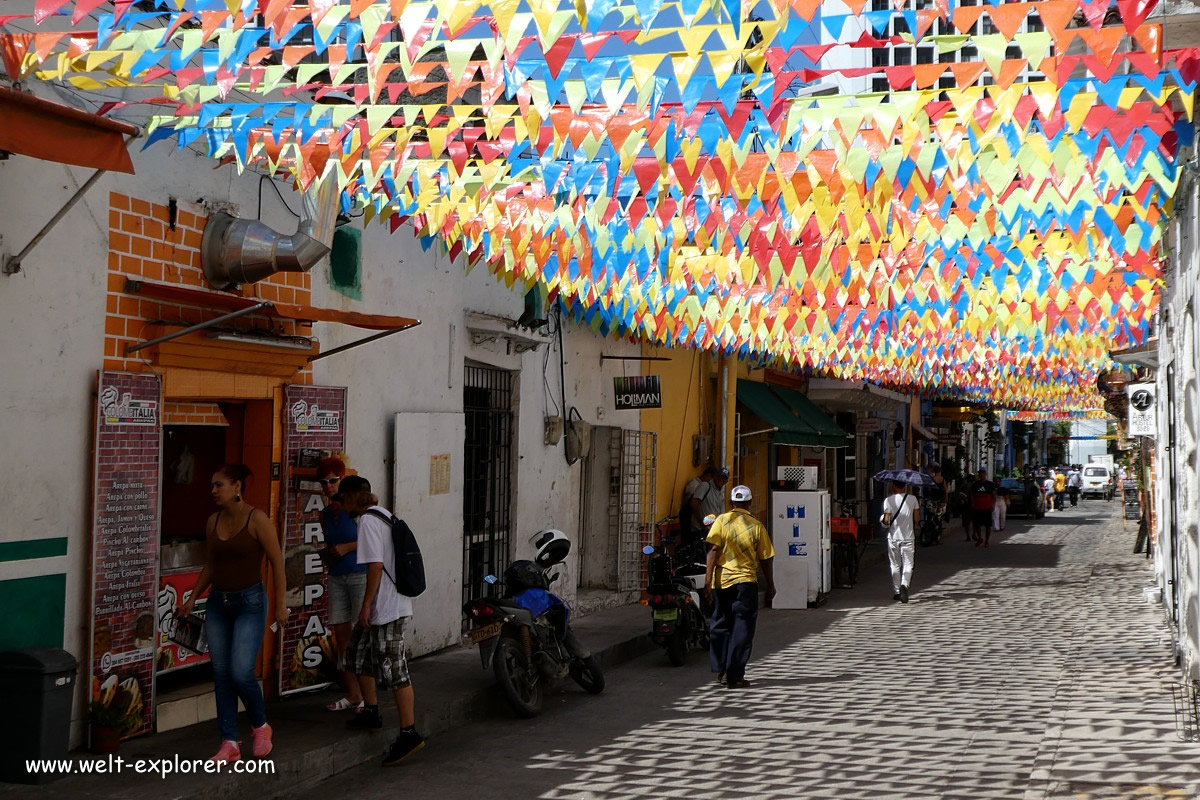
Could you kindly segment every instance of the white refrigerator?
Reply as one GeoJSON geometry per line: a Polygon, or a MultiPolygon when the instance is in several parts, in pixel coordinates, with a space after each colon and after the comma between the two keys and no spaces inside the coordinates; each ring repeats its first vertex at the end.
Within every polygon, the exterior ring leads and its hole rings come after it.
{"type": "Polygon", "coordinates": [[[805,608],[817,605],[830,590],[832,582],[830,509],[829,491],[777,491],[772,494],[773,515],[771,533],[775,552],[774,567],[777,592],[773,607],[783,609],[805,608]]]}

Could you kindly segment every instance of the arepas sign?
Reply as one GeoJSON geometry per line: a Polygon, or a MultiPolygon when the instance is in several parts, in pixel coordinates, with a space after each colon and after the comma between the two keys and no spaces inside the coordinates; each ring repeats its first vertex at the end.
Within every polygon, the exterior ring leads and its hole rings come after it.
{"type": "Polygon", "coordinates": [[[631,377],[614,377],[614,386],[616,410],[633,410],[647,408],[661,408],[662,396],[659,376],[635,376],[631,377]]]}

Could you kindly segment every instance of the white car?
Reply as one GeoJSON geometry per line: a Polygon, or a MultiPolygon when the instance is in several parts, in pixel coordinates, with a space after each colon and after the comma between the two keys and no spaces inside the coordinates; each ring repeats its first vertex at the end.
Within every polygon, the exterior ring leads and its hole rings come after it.
{"type": "Polygon", "coordinates": [[[1083,468],[1081,496],[1086,497],[1090,495],[1102,497],[1106,500],[1111,500],[1114,493],[1114,479],[1112,469],[1103,465],[1088,465],[1083,468]]]}

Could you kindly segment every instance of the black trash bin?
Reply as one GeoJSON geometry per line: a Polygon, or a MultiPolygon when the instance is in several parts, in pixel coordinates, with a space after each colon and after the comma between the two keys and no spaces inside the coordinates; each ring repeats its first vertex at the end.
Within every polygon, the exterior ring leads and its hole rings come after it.
{"type": "Polygon", "coordinates": [[[0,707],[5,709],[4,725],[0,725],[0,780],[11,783],[44,784],[65,776],[59,772],[45,772],[29,773],[26,768],[26,759],[68,759],[72,707],[79,662],[69,653],[59,648],[31,648],[0,653],[0,707]]]}

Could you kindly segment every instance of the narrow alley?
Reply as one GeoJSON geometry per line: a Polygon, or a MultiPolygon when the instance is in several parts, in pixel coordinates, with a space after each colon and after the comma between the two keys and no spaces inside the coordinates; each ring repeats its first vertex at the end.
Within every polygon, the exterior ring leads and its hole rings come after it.
{"type": "Polygon", "coordinates": [[[731,691],[715,685],[699,653],[677,670],[658,651],[610,672],[607,692],[594,698],[565,682],[542,717],[531,722],[499,717],[432,738],[427,749],[399,770],[366,765],[314,787],[302,797],[536,798],[733,798],[1100,798],[1200,796],[1200,746],[1177,740],[1169,684],[1174,678],[1168,629],[1155,618],[1163,610],[1142,600],[1142,588],[1153,584],[1150,562],[1131,553],[1135,530],[1122,525],[1119,504],[1093,500],[1033,523],[1015,518],[986,550],[964,542],[956,525],[948,529],[943,546],[918,550],[912,603],[892,603],[885,564],[869,550],[859,585],[818,611],[768,611],[761,614],[749,690],[731,691]]]}

